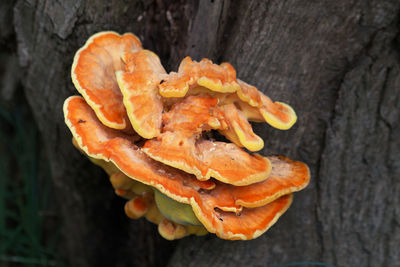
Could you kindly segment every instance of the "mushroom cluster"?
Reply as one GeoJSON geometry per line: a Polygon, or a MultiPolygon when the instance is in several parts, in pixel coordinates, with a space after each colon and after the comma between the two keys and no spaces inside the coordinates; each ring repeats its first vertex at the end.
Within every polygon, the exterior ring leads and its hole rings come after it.
{"type": "Polygon", "coordinates": [[[263,140],[255,134],[249,121],[265,122],[278,129],[289,129],[296,121],[296,114],[289,105],[279,102],[274,102],[254,87],[238,79],[234,68],[229,63],[215,64],[206,58],[197,63],[187,56],[181,63],[177,72],[166,73],[156,53],[143,49],[138,38],[130,33],[120,35],[114,32],[101,32],[92,36],[75,55],[71,73],[73,83],[81,96],[71,96],[64,103],[65,122],[73,134],[73,144],[94,163],[102,167],[108,174],[116,194],[127,199],[124,212],[132,219],[143,217],[156,224],[161,235],[168,240],[177,239],[192,234],[201,235],[214,232],[219,238],[249,240],[259,236],[275,223],[291,204],[293,192],[301,190],[308,184],[310,177],[307,165],[281,156],[264,157],[253,152],[264,148],[263,140]]]}

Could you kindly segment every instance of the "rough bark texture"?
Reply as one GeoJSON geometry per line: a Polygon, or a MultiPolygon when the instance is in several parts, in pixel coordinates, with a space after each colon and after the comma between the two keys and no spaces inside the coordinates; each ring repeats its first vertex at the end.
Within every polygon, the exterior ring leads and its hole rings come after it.
{"type": "MultiPolygon", "coordinates": [[[[67,1],[19,0],[6,7],[14,6],[14,28],[17,40],[19,61],[24,70],[23,81],[25,92],[41,131],[51,166],[56,193],[64,221],[64,252],[71,266],[266,266],[292,262],[317,261],[342,266],[398,266],[400,262],[400,164],[398,160],[400,152],[400,2],[395,0],[263,1],[171,1],[75,0],[67,1]],[[159,237],[154,226],[144,221],[131,222],[123,216],[123,202],[113,195],[105,175],[91,164],[72,147],[70,134],[63,121],[62,105],[65,98],[75,93],[69,74],[74,53],[92,33],[105,30],[136,33],[142,40],[145,47],[158,53],[168,70],[176,69],[178,63],[186,54],[196,59],[208,57],[218,62],[229,61],[236,67],[240,78],[255,85],[273,99],[289,103],[298,112],[298,124],[288,131],[278,131],[264,125],[255,125],[256,132],[265,140],[264,155],[281,154],[308,163],[312,172],[312,181],[307,189],[295,195],[294,204],[272,229],[256,240],[244,242],[223,241],[213,236],[187,238],[178,242],[166,242],[159,237]]],[[[2,39],[13,35],[9,32],[0,35],[2,39]]]]}

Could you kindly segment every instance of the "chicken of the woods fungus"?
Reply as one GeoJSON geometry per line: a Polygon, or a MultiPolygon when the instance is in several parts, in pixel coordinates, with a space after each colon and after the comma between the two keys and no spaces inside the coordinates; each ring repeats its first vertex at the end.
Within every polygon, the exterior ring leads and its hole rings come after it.
{"type": "Polygon", "coordinates": [[[81,96],[71,96],[64,103],[65,121],[73,136],[73,144],[94,163],[105,170],[117,195],[127,199],[124,209],[127,216],[134,219],[143,217],[158,225],[159,233],[168,240],[178,239],[192,234],[199,235],[215,233],[219,238],[248,240],[256,238],[268,230],[289,207],[293,198],[293,193],[306,187],[310,178],[308,166],[303,163],[280,156],[263,156],[253,152],[263,149],[264,142],[253,130],[249,121],[266,122],[273,127],[284,130],[289,129],[298,119],[293,109],[285,103],[274,102],[255,87],[237,78],[235,69],[230,63],[215,64],[206,58],[197,63],[189,57],[183,59],[177,72],[166,73],[156,53],[143,49],[139,39],[131,33],[121,35],[110,31],[94,34],[75,55],[71,72],[73,83],[81,96]]]}

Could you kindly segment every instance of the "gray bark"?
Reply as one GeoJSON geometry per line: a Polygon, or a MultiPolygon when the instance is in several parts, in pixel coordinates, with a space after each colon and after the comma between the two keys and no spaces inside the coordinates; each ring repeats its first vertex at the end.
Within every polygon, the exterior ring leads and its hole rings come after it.
{"type": "Polygon", "coordinates": [[[19,0],[14,4],[14,28],[16,35],[19,61],[24,70],[22,78],[26,95],[40,129],[51,167],[55,190],[64,222],[64,238],[63,251],[72,266],[232,266],[270,266],[292,262],[322,262],[340,266],[400,266],[400,162],[400,65],[399,2],[394,0],[266,1],[173,1],[73,0],[69,1],[19,0]],[[158,53],[168,70],[173,70],[184,56],[189,55],[196,59],[208,57],[217,62],[230,61],[236,68],[240,78],[256,86],[273,99],[289,103],[297,112],[299,120],[290,131],[279,131],[265,125],[255,124],[255,130],[265,141],[264,155],[281,154],[307,163],[311,167],[312,179],[307,189],[295,195],[294,204],[272,229],[258,239],[246,242],[221,240],[213,236],[186,238],[180,241],[168,242],[159,237],[154,226],[144,221],[129,221],[123,215],[123,201],[115,197],[104,174],[90,163],[71,146],[71,135],[63,121],[62,105],[65,98],[76,93],[69,75],[74,53],[92,33],[104,30],[135,33],[142,39],[144,47],[158,53]]]}

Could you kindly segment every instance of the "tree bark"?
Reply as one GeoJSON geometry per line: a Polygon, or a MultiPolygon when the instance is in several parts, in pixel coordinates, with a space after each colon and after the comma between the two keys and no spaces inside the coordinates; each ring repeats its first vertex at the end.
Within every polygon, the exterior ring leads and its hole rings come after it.
{"type": "Polygon", "coordinates": [[[321,262],[338,266],[397,266],[400,262],[400,162],[400,49],[400,3],[394,0],[264,1],[172,1],[74,0],[68,1],[18,0],[14,5],[14,27],[17,40],[19,61],[24,70],[22,78],[26,95],[42,134],[63,219],[64,243],[62,247],[71,266],[248,266],[271,266],[293,262],[321,262]],[[92,34],[106,30],[136,33],[143,42],[144,47],[157,53],[168,70],[176,70],[179,62],[186,54],[198,60],[205,56],[217,62],[229,61],[238,71],[238,77],[254,85],[273,99],[288,103],[296,110],[299,120],[290,131],[279,131],[265,125],[255,125],[255,130],[265,141],[262,155],[279,154],[306,162],[310,167],[313,179],[307,189],[296,194],[293,205],[271,230],[257,239],[245,242],[221,240],[212,235],[186,238],[180,241],[168,242],[159,237],[154,226],[144,221],[130,221],[123,215],[123,201],[115,197],[104,174],[90,163],[71,146],[71,133],[64,124],[62,105],[67,96],[77,94],[70,79],[70,69],[74,54],[92,34]]]}

